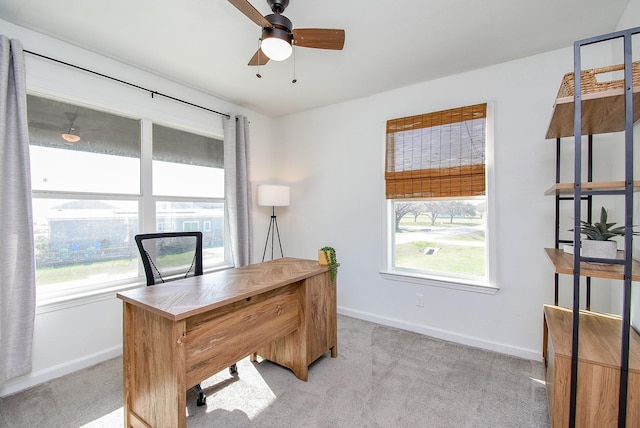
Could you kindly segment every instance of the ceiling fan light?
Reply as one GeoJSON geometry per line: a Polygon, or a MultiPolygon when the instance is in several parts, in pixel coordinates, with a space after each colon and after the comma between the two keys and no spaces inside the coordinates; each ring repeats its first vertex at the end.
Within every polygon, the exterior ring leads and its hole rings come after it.
{"type": "Polygon", "coordinates": [[[80,141],[81,137],[73,134],[69,134],[65,133],[60,135],[62,136],[62,137],[66,142],[71,143],[75,143],[79,141],[80,141]]]}
{"type": "Polygon", "coordinates": [[[285,31],[275,28],[265,28],[263,32],[263,38],[261,44],[261,48],[265,55],[270,59],[276,61],[282,61],[287,59],[292,54],[291,35],[285,31]]]}

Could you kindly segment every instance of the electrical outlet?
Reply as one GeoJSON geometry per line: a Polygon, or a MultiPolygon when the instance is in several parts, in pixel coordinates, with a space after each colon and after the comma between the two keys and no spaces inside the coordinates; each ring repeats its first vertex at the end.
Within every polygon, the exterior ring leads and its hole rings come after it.
{"type": "Polygon", "coordinates": [[[416,306],[421,307],[425,306],[424,305],[424,295],[420,293],[416,294],[416,306]]]}

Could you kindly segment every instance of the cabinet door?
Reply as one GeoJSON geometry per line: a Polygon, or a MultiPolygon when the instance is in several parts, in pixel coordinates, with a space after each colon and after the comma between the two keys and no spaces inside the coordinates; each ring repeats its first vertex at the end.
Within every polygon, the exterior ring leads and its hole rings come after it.
{"type": "Polygon", "coordinates": [[[331,281],[329,272],[306,279],[307,300],[308,308],[307,316],[308,336],[307,347],[308,365],[331,348],[333,357],[337,348],[337,322],[336,285],[337,281],[331,281]]]}

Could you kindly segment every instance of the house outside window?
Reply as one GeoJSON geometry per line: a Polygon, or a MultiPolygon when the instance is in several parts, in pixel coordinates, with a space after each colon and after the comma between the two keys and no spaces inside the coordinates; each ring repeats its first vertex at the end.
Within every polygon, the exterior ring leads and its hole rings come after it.
{"type": "Polygon", "coordinates": [[[490,239],[488,202],[487,155],[491,153],[487,115],[487,103],[463,107],[387,121],[386,160],[385,176],[388,211],[387,254],[384,275],[392,278],[455,288],[489,287],[484,292],[492,292],[491,252],[489,246],[490,239]]]}
{"type": "Polygon", "coordinates": [[[27,102],[29,127],[36,265],[37,300],[70,297],[142,281],[144,275],[134,237],[138,232],[171,232],[186,224],[187,230],[196,230],[204,221],[210,224],[209,230],[204,231],[204,268],[211,269],[229,264],[225,243],[224,210],[224,164],[222,139],[152,124],[153,134],[144,139],[141,131],[144,121],[65,102],[28,94],[27,102]],[[145,187],[144,182],[153,183],[145,187]]]}

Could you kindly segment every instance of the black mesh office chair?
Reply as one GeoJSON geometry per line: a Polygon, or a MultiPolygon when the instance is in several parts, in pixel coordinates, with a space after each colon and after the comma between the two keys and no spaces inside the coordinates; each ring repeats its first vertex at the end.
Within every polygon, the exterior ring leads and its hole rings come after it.
{"type": "MultiPolygon", "coordinates": [[[[160,283],[191,276],[203,275],[203,263],[202,232],[168,232],[162,233],[139,234],[134,237],[144,266],[147,286],[151,286],[160,283]]],[[[198,394],[197,405],[201,406],[206,404],[206,397],[199,383],[195,388],[198,394]]],[[[232,375],[237,375],[237,366],[234,364],[228,368],[232,375]]]]}

